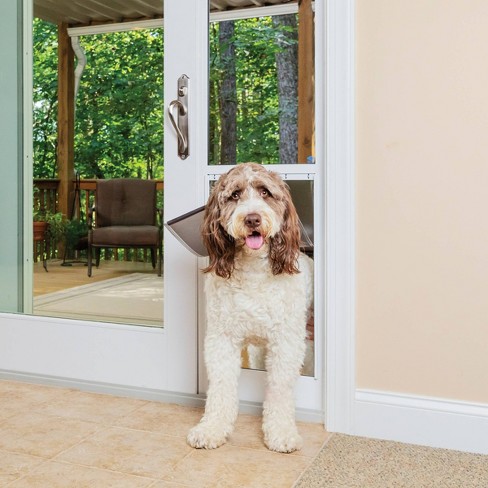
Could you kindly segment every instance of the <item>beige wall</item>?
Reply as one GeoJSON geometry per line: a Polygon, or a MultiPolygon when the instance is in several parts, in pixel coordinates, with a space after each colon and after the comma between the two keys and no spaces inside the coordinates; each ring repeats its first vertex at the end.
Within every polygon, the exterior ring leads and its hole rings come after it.
{"type": "Polygon", "coordinates": [[[488,403],[488,0],[357,0],[357,369],[357,387],[488,403]]]}

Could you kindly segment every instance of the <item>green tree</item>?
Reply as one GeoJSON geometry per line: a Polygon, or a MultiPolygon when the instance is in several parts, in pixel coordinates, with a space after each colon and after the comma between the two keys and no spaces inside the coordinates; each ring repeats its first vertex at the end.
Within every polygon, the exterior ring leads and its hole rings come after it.
{"type": "Polygon", "coordinates": [[[275,54],[276,60],[279,109],[279,132],[280,136],[279,151],[279,161],[283,164],[294,164],[298,162],[298,34],[297,17],[294,15],[278,15],[273,17],[273,25],[281,34],[277,41],[280,48],[275,54]]]}
{"type": "MultiPolygon", "coordinates": [[[[233,33],[231,37],[225,36],[226,43],[218,33],[224,24],[214,23],[210,29],[210,81],[209,160],[212,165],[228,158],[222,157],[228,149],[226,145],[229,138],[223,136],[225,132],[221,114],[223,107],[222,99],[237,101],[237,162],[253,161],[270,164],[280,162],[280,146],[286,142],[291,132],[289,123],[280,135],[280,125],[284,127],[282,113],[296,113],[296,97],[287,95],[280,103],[279,96],[284,93],[282,87],[278,89],[278,74],[277,59],[293,59],[296,55],[297,29],[296,16],[291,14],[292,20],[273,23],[272,17],[244,19],[233,22],[233,33]],[[229,76],[227,53],[232,50],[227,45],[230,41],[235,58],[235,96],[230,95],[226,81],[229,76]],[[280,56],[281,52],[287,56],[280,56]],[[227,92],[222,96],[223,91],[227,92]]],[[[296,75],[291,84],[296,84],[296,75]]],[[[281,70],[283,78],[286,73],[281,70]]],[[[293,122],[289,116],[287,120],[293,122]]]]}
{"type": "MultiPolygon", "coordinates": [[[[163,178],[163,33],[161,29],[154,29],[81,37],[81,44],[86,52],[88,62],[82,78],[76,102],[75,137],[75,168],[83,178],[95,177],[102,178],[129,176],[163,178]]],[[[57,116],[57,26],[35,19],[34,27],[34,176],[39,178],[56,177],[57,116]]]]}
{"type": "Polygon", "coordinates": [[[236,64],[234,39],[235,21],[224,21],[219,24],[219,46],[221,62],[221,78],[219,104],[221,124],[221,137],[220,164],[235,164],[237,153],[237,114],[236,79],[236,64]]]}
{"type": "Polygon", "coordinates": [[[113,177],[138,177],[159,178],[163,176],[163,33],[161,29],[105,34],[82,40],[88,60],[82,79],[76,105],[75,146],[75,161],[83,170],[82,175],[86,177],[108,178],[113,177]]]}
{"type": "Polygon", "coordinates": [[[57,126],[57,27],[35,18],[33,27],[34,35],[33,45],[34,55],[33,116],[34,175],[39,178],[52,178],[56,176],[57,126]]]}

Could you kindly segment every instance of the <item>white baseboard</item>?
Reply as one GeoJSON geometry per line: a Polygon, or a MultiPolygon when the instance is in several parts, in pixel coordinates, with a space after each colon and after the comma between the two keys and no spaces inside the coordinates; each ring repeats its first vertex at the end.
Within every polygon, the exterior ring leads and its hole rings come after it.
{"type": "Polygon", "coordinates": [[[354,435],[402,442],[432,447],[443,448],[482,454],[488,454],[488,405],[442,399],[367,390],[356,390],[354,413],[354,435]]]}
{"type": "MultiPolygon", "coordinates": [[[[67,388],[96,393],[167,403],[172,403],[192,407],[199,407],[203,408],[205,405],[205,396],[200,394],[189,394],[165,391],[153,389],[96,382],[82,380],[27,373],[0,370],[0,380],[16,381],[62,388],[67,388]]],[[[311,423],[324,423],[324,412],[310,409],[300,408],[296,408],[296,420],[311,423]]],[[[262,404],[257,402],[241,401],[239,405],[239,411],[246,414],[257,415],[262,415],[262,404]]]]}

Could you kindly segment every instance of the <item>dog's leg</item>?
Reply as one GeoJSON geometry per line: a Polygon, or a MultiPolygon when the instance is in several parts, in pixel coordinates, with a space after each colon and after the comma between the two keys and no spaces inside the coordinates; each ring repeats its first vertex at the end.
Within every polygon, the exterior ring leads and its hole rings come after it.
{"type": "Polygon", "coordinates": [[[295,409],[294,386],[303,362],[305,347],[304,341],[299,339],[293,343],[293,347],[290,347],[290,342],[279,341],[273,344],[269,344],[266,362],[268,377],[266,394],[263,409],[263,429],[265,443],[270,450],[281,452],[292,452],[302,447],[302,440],[298,432],[295,421],[295,409]]]}
{"type": "Polygon", "coordinates": [[[225,443],[233,428],[238,412],[237,384],[241,368],[241,348],[242,344],[223,334],[213,336],[208,334],[205,340],[205,359],[209,383],[205,411],[200,423],[190,430],[187,440],[191,446],[197,448],[214,449],[225,443]]]}

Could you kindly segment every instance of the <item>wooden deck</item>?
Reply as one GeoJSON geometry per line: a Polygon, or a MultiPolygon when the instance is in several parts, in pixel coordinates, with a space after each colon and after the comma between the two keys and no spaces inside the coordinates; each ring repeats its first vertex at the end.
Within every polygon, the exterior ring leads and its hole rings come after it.
{"type": "Polygon", "coordinates": [[[38,262],[34,264],[34,297],[48,293],[64,290],[78,286],[90,284],[100,281],[128,275],[132,273],[156,273],[151,264],[147,263],[126,261],[101,261],[99,268],[93,267],[92,278],[87,277],[87,267],[82,263],[76,263],[71,266],[61,266],[62,260],[49,260],[47,264],[48,273],[42,266],[42,262],[38,262]]]}

